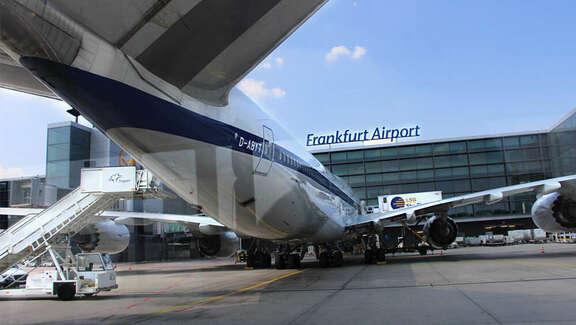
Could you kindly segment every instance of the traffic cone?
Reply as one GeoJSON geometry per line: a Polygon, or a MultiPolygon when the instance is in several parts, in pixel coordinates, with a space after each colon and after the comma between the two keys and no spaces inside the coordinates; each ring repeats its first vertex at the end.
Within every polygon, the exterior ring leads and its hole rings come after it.
{"type": "Polygon", "coordinates": [[[540,253],[543,254],[545,253],[544,248],[542,245],[540,253]]]}

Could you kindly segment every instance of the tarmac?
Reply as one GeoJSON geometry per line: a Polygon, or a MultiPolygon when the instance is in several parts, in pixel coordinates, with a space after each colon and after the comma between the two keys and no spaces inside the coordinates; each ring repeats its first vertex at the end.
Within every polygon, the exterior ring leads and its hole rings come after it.
{"type": "Polygon", "coordinates": [[[0,298],[1,324],[257,324],[524,324],[576,324],[576,245],[564,244],[528,244],[515,246],[458,248],[423,256],[408,254],[389,256],[387,265],[364,265],[359,257],[347,258],[344,267],[321,269],[312,261],[303,264],[303,270],[285,270],[267,269],[245,270],[243,265],[235,265],[227,259],[119,265],[118,270],[119,289],[92,297],[81,297],[72,301],[61,301],[48,297],[0,298]]]}

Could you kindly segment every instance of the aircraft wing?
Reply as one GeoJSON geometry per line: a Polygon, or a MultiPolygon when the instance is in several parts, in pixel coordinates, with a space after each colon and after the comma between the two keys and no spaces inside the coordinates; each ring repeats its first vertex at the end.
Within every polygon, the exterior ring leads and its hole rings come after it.
{"type": "Polygon", "coordinates": [[[21,216],[25,216],[33,214],[37,214],[43,211],[45,209],[37,208],[8,208],[0,207],[0,215],[21,216]]]}
{"type": "MultiPolygon", "coordinates": [[[[62,26],[55,28],[53,23],[54,15],[46,15],[52,8],[96,34],[118,48],[152,73],[191,96],[209,104],[222,106],[227,104],[229,91],[273,50],[324,4],[327,0],[156,0],[51,0],[47,1],[24,2],[21,4],[36,13],[33,18],[27,18],[32,24],[31,28],[39,28],[48,34],[47,39],[67,45],[48,49],[61,62],[69,64],[82,58],[77,56],[82,37],[62,26]]],[[[0,66],[0,86],[46,96],[54,95],[20,70],[18,65],[4,64],[0,66]],[[7,75],[2,69],[14,70],[7,75]]],[[[15,13],[23,10],[13,8],[15,13]]]]}
{"type": "Polygon", "coordinates": [[[412,223],[416,221],[419,217],[427,215],[446,215],[449,209],[477,203],[494,204],[506,197],[522,193],[531,192],[536,192],[539,197],[553,192],[560,191],[570,183],[575,187],[576,179],[576,175],[566,176],[527,183],[499,188],[458,196],[410,207],[395,210],[387,212],[376,213],[360,216],[348,223],[347,228],[352,229],[359,228],[376,223],[382,226],[390,223],[407,222],[412,223]]]}
{"type": "MultiPolygon", "coordinates": [[[[135,212],[119,211],[103,211],[97,218],[103,218],[111,219],[117,223],[127,225],[134,225],[149,224],[153,222],[176,223],[191,226],[208,226],[222,231],[226,231],[229,229],[212,218],[203,214],[191,215],[168,214],[158,213],[135,212]]],[[[37,208],[0,208],[0,215],[23,216],[27,216],[33,214],[37,214],[43,211],[45,209],[37,208]]]]}
{"type": "Polygon", "coordinates": [[[131,225],[137,224],[141,221],[149,223],[153,222],[174,223],[189,225],[206,225],[218,227],[227,228],[216,220],[203,214],[189,215],[154,213],[138,212],[116,211],[104,211],[99,217],[107,217],[120,224],[131,225]]]}

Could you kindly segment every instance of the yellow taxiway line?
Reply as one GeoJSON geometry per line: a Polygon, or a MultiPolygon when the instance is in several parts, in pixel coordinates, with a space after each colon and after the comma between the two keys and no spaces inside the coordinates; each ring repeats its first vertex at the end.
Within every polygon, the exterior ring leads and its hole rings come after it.
{"type": "Polygon", "coordinates": [[[262,286],[267,285],[286,278],[287,278],[301,273],[309,269],[304,269],[287,274],[265,281],[234,291],[221,295],[202,299],[198,300],[182,305],[180,305],[160,310],[151,314],[154,315],[158,315],[177,311],[186,309],[197,305],[211,302],[215,301],[234,295],[249,291],[262,286]]]}

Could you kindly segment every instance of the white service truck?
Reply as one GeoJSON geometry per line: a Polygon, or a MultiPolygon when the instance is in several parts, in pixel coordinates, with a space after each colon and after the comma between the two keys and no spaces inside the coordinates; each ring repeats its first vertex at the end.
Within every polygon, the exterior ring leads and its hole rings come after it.
{"type": "Polygon", "coordinates": [[[24,287],[17,286],[0,289],[0,297],[43,295],[56,296],[63,300],[71,300],[77,295],[91,296],[103,291],[109,291],[118,287],[116,280],[116,273],[112,262],[107,254],[93,253],[82,253],[75,256],[76,264],[67,268],[61,266],[54,258],[54,267],[37,273],[29,273],[24,287]]]}

